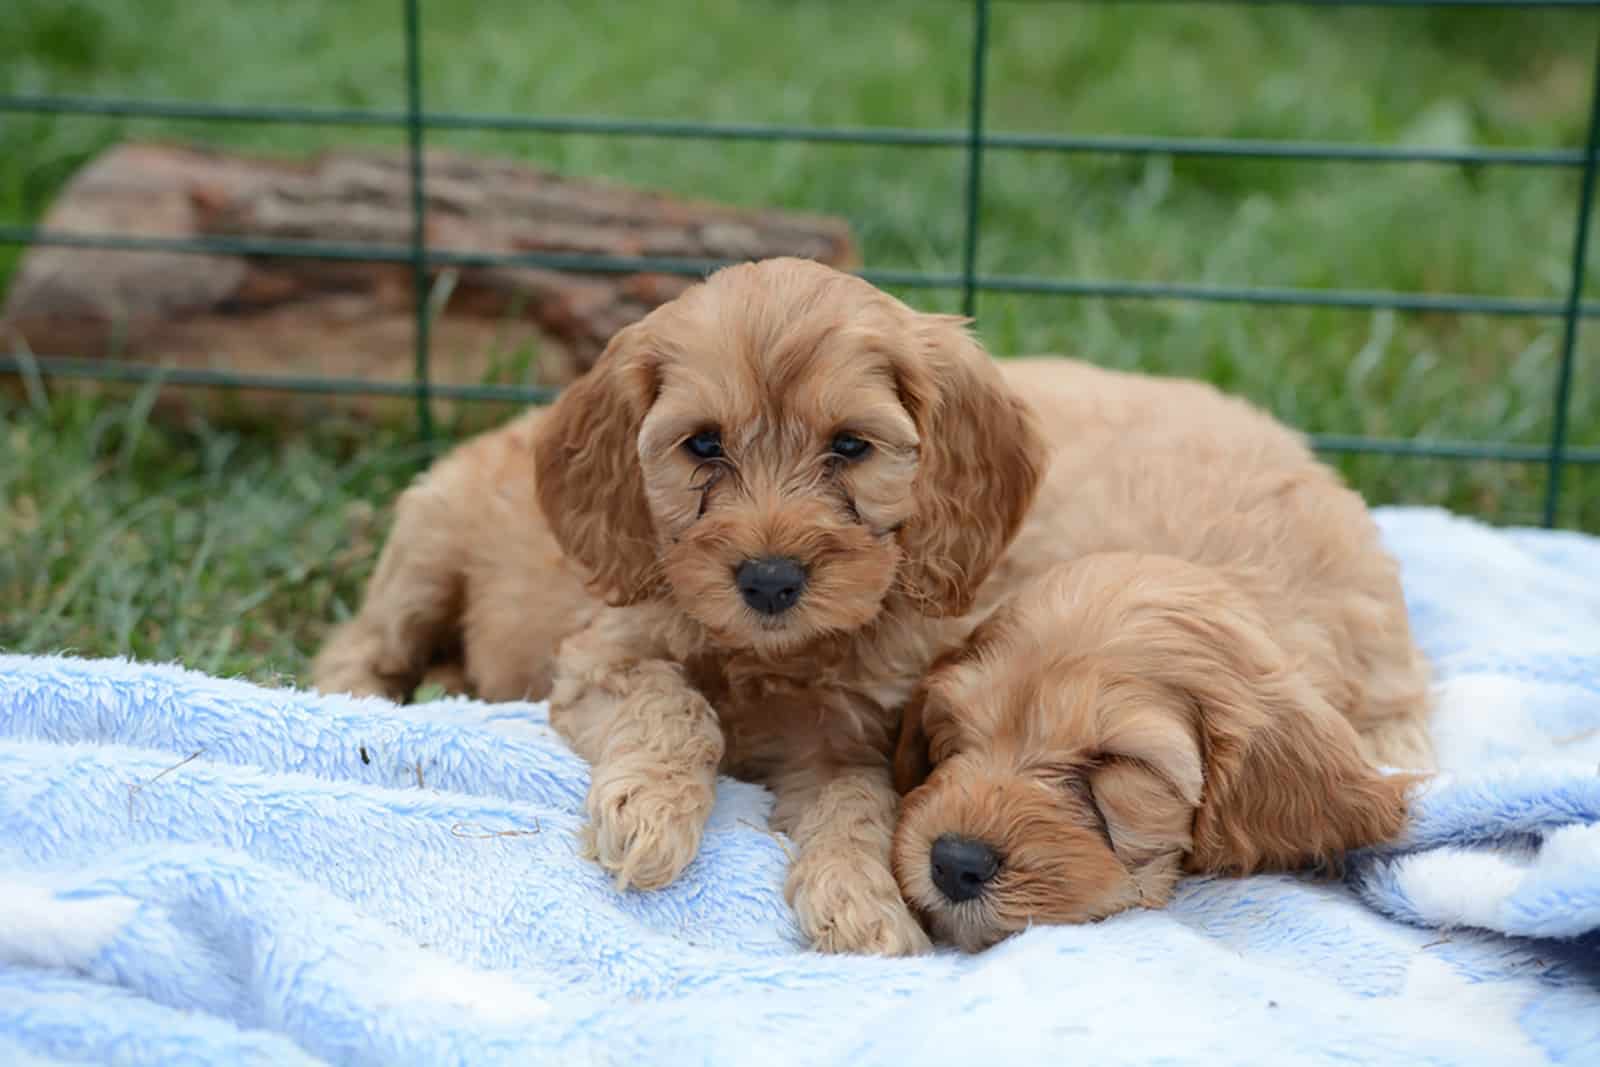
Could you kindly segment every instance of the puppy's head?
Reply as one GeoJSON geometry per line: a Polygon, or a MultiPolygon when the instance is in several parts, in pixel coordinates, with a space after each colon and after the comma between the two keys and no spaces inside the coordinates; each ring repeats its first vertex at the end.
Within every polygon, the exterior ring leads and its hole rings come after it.
{"type": "Polygon", "coordinates": [[[993,363],[953,317],[918,313],[857,278],[803,260],[777,259],[727,268],[617,335],[591,371],[565,392],[541,427],[536,450],[540,505],[564,551],[589,569],[595,589],[615,604],[668,596],[723,646],[778,652],[868,623],[893,593],[932,615],[963,613],[1020,522],[1039,479],[1046,453],[1027,406],[1006,389],[993,363]]]}
{"type": "Polygon", "coordinates": [[[1085,923],[1136,905],[1164,905],[1181,871],[1232,873],[1336,863],[1344,851],[1390,838],[1402,829],[1409,778],[1381,776],[1364,762],[1351,726],[1309,685],[1252,605],[1215,572],[1165,557],[1107,553],[1063,566],[982,625],[964,650],[935,668],[907,713],[896,757],[896,785],[906,796],[895,836],[892,864],[903,893],[936,937],[975,952],[1033,923],[1085,923]]]}

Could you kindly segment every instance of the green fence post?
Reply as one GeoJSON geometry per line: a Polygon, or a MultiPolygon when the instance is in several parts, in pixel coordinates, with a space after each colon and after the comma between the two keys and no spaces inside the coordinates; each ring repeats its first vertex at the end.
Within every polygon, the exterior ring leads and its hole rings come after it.
{"type": "Polygon", "coordinates": [[[983,135],[988,38],[989,0],[974,0],[974,20],[967,138],[966,211],[966,225],[963,255],[963,313],[969,317],[975,316],[977,299],[977,255],[981,223],[981,179],[984,148],[983,135]]]}
{"type": "Polygon", "coordinates": [[[407,126],[411,184],[412,213],[411,260],[414,292],[415,336],[415,361],[414,382],[419,436],[425,442],[431,441],[433,434],[431,405],[430,350],[430,327],[426,234],[426,201],[424,181],[424,129],[422,99],[420,0],[404,0],[406,47],[407,126]]]}
{"type": "Polygon", "coordinates": [[[1547,479],[1543,519],[1544,526],[1553,527],[1556,522],[1565,464],[1571,387],[1573,377],[1583,289],[1585,279],[1597,162],[1597,154],[1600,150],[1600,48],[1597,49],[1584,164],[1582,172],[1569,288],[1564,309],[1562,349],[1555,390],[1552,428],[1547,465],[1547,479]]]}

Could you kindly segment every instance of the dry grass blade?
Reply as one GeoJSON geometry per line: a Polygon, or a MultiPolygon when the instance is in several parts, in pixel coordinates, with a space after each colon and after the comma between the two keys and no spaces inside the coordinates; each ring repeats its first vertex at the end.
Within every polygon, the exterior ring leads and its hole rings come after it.
{"type": "Polygon", "coordinates": [[[487,829],[471,823],[459,822],[452,825],[450,831],[453,836],[463,839],[484,839],[535,836],[543,831],[536,818],[532,829],[514,829],[495,831],[487,829]]]}
{"type": "Polygon", "coordinates": [[[134,818],[134,806],[136,797],[147,787],[178,770],[197,759],[203,754],[203,749],[195,751],[188,756],[174,764],[164,769],[149,779],[142,782],[131,783],[127,786],[128,792],[128,812],[130,824],[134,818]]]}
{"type": "Polygon", "coordinates": [[[771,828],[759,826],[744,818],[739,818],[737,822],[770,838],[778,844],[792,864],[795,860],[795,855],[786,839],[771,828]]]}

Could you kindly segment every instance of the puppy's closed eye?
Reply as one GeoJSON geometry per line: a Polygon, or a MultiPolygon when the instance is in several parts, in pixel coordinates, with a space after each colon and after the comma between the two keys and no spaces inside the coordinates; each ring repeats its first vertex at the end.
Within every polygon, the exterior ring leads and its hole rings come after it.
{"type": "Polygon", "coordinates": [[[1115,852],[1115,846],[1110,827],[1093,789],[1089,775],[1093,768],[1074,767],[1055,772],[1052,776],[1052,785],[1063,793],[1086,817],[1090,828],[1098,832],[1107,848],[1115,852]]]}

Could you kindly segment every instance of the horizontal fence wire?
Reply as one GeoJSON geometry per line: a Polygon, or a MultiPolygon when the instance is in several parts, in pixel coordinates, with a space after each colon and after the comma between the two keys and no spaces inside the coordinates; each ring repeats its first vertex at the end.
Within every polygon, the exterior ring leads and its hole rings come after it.
{"type": "MultiPolygon", "coordinates": [[[[91,380],[162,387],[261,391],[330,396],[364,396],[399,399],[416,397],[414,382],[298,375],[262,375],[207,368],[177,367],[76,357],[0,355],[0,374],[91,380]]],[[[1511,463],[1545,463],[1549,456],[1549,446],[1525,443],[1377,438],[1333,434],[1313,435],[1308,436],[1319,451],[1338,454],[1368,454],[1441,459],[1497,461],[1511,463]]],[[[557,387],[481,384],[434,383],[430,387],[432,397],[444,400],[540,405],[554,400],[561,390],[557,387]]],[[[1578,465],[1600,465],[1600,447],[1572,447],[1566,451],[1567,462],[1578,465]]]]}
{"type": "MultiPolygon", "coordinates": [[[[1170,137],[1082,136],[1017,132],[983,132],[977,139],[984,151],[1023,151],[1071,154],[1220,158],[1365,163],[1482,165],[1524,167],[1580,168],[1584,161],[1582,151],[1565,149],[1468,147],[1460,148],[1306,141],[1170,137]]],[[[966,130],[887,127],[826,127],[776,124],[672,121],[637,119],[422,112],[419,120],[428,130],[612,136],[674,139],[779,142],[932,149],[967,149],[973,139],[966,130]]],[[[0,94],[0,113],[93,116],[184,121],[407,129],[412,119],[407,111],[257,106],[70,96],[23,96],[0,94]]]]}
{"type": "Polygon", "coordinates": [[[448,268],[524,266],[589,273],[651,272],[700,277],[727,261],[650,257],[598,256],[552,250],[506,253],[430,247],[426,239],[425,139],[428,131],[467,131],[962,150],[966,155],[965,220],[960,272],[863,269],[865,279],[890,288],[958,291],[969,314],[982,293],[1552,318],[1563,320],[1559,365],[1552,392],[1552,438],[1543,445],[1471,441],[1399,440],[1325,434],[1312,438],[1321,451],[1546,464],[1545,524],[1555,523],[1565,465],[1600,463],[1600,448],[1574,448],[1566,443],[1580,321],[1600,314],[1600,303],[1582,300],[1600,128],[1600,58],[1597,54],[1586,148],[1392,145],[1314,141],[1052,134],[986,130],[984,97],[991,2],[995,6],[1090,4],[1415,9],[1600,9],[1600,0],[969,0],[973,14],[969,113],[966,128],[839,127],[636,119],[622,117],[534,116],[429,111],[425,106],[421,68],[420,0],[403,0],[405,108],[401,110],[256,105],[53,94],[0,94],[0,114],[67,115],[124,119],[396,129],[405,131],[411,179],[412,231],[408,246],[218,236],[189,239],[60,231],[20,224],[0,224],[0,244],[409,264],[415,303],[415,376],[408,383],[251,374],[49,354],[0,356],[0,372],[171,386],[415,398],[420,436],[432,435],[430,399],[547,403],[558,391],[545,387],[440,384],[431,380],[428,271],[448,268]],[[1541,299],[1483,295],[1060,278],[979,271],[983,156],[996,151],[1139,157],[1150,156],[1361,164],[1411,164],[1544,168],[1579,172],[1579,195],[1570,282],[1562,299],[1541,299]]]}
{"type": "MultiPolygon", "coordinates": [[[[1166,300],[1525,317],[1557,317],[1566,314],[1565,300],[1507,298],[1466,294],[1440,294],[1387,291],[1234,286],[1114,280],[1098,281],[979,273],[973,283],[980,292],[1091,297],[1134,300],[1166,300]]],[[[53,231],[33,227],[0,225],[0,244],[30,244],[120,251],[249,256],[407,264],[414,261],[410,246],[306,241],[224,236],[192,239],[53,231]]],[[[736,261],[662,257],[638,257],[551,252],[471,252],[429,247],[423,255],[428,266],[456,268],[522,266],[585,273],[659,273],[698,277],[736,261]]],[[[855,272],[875,285],[910,289],[963,290],[966,278],[961,272],[932,272],[886,269],[866,269],[855,272]]],[[[1585,301],[1578,310],[1582,317],[1600,316],[1600,302],[1585,301]]]]}
{"type": "MultiPolygon", "coordinates": [[[[265,375],[208,367],[177,367],[159,364],[77,357],[26,354],[22,355],[0,355],[0,374],[105,381],[128,384],[231,390],[253,390],[316,395],[415,398],[418,392],[415,380],[381,380],[314,375],[265,375]]],[[[552,402],[560,392],[559,387],[498,384],[456,384],[432,382],[428,388],[431,396],[447,400],[542,404],[552,402]]]]}

